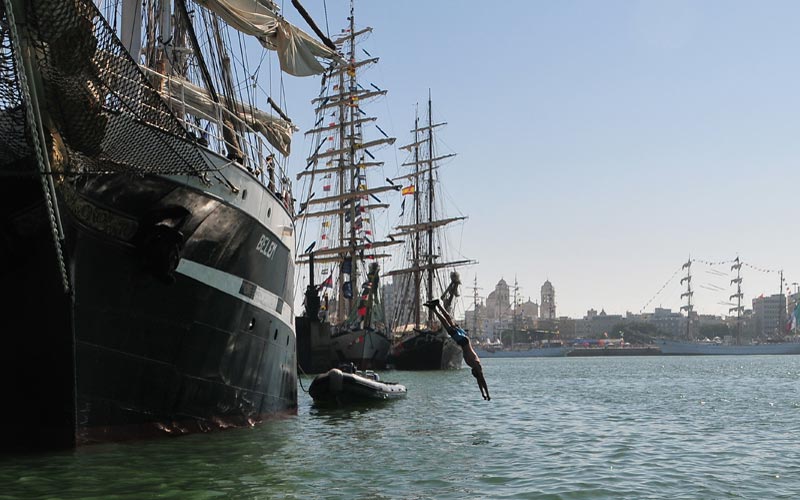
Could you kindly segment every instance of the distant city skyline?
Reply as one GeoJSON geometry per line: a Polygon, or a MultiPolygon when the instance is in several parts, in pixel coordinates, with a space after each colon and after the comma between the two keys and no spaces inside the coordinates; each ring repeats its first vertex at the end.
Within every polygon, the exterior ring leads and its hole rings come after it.
{"type": "MultiPolygon", "coordinates": [[[[463,257],[477,260],[480,264],[460,271],[464,284],[463,307],[471,307],[467,289],[476,276],[485,293],[500,277],[521,282],[523,295],[538,296],[538,288],[548,277],[557,289],[558,314],[576,317],[591,309],[621,312],[664,307],[677,310],[681,304],[678,279],[652,298],[689,257],[716,262],[740,258],[758,269],[784,270],[789,288],[800,279],[793,205],[800,182],[800,66],[795,53],[800,44],[800,2],[778,0],[765,4],[741,0],[607,1],[511,1],[492,6],[476,2],[355,2],[357,25],[375,28],[362,48],[381,60],[364,80],[389,91],[385,100],[369,104],[383,130],[407,144],[416,104],[425,102],[431,91],[435,119],[449,123],[440,137],[457,156],[441,168],[448,203],[470,218],[450,235],[463,257]]],[[[696,309],[709,314],[728,314],[729,279],[697,267],[696,309]]],[[[289,80],[286,109],[302,132],[311,128],[314,117],[309,101],[319,90],[318,78],[289,80]]],[[[350,2],[332,1],[305,6],[323,29],[337,34],[345,24],[350,2]]],[[[745,268],[743,286],[749,308],[753,297],[779,293],[778,275],[745,268]]],[[[404,155],[395,151],[381,151],[385,178],[396,175],[404,155]]],[[[297,133],[289,172],[302,171],[308,146],[297,133]]],[[[387,232],[400,209],[394,206],[374,224],[387,232]]]]}
{"type": "MultiPolygon", "coordinates": [[[[546,282],[552,283],[556,291],[556,317],[582,318],[591,310],[604,311],[609,314],[643,313],[652,312],[657,308],[670,309],[675,312],[680,312],[682,306],[686,305],[686,300],[679,297],[685,290],[685,285],[680,285],[680,280],[686,273],[679,266],[671,278],[663,283],[661,288],[637,309],[614,310],[606,307],[601,303],[588,304],[582,311],[567,313],[561,310],[559,301],[563,294],[557,284],[548,279],[539,285],[529,285],[518,282],[518,298],[521,304],[530,300],[540,307],[542,302],[540,293],[526,293],[522,290],[538,289],[546,282]],[[666,292],[678,291],[675,297],[665,296],[666,292]]],[[[698,313],[725,317],[736,316],[736,313],[728,310],[735,304],[733,302],[704,310],[703,305],[709,303],[709,297],[724,298],[730,301],[730,295],[736,292],[733,284],[729,289],[712,290],[708,284],[729,279],[728,275],[722,276],[714,273],[713,277],[693,281],[703,287],[695,296],[695,309],[698,313]],[[721,306],[727,314],[718,312],[721,306]]],[[[474,284],[464,282],[461,294],[464,311],[472,310],[474,302],[474,284]]],[[[777,285],[773,291],[768,290],[751,295],[745,292],[742,306],[747,310],[752,309],[753,301],[761,297],[768,297],[779,294],[777,285]]],[[[502,275],[497,281],[487,286],[481,286],[479,281],[479,303],[486,304],[487,292],[492,293],[501,281],[508,282],[502,275]]],[[[783,294],[787,296],[800,291],[798,284],[785,282],[783,294]]],[[[727,261],[723,264],[715,262],[715,266],[707,265],[711,261],[694,260],[695,265],[704,265],[711,270],[716,270],[722,266],[728,265],[727,261]]],[[[508,286],[511,303],[513,304],[514,285],[512,281],[508,286]]],[[[744,269],[750,267],[745,262],[744,269]]],[[[769,270],[769,274],[779,273],[769,270]]],[[[743,280],[746,288],[748,282],[743,280]]]]}

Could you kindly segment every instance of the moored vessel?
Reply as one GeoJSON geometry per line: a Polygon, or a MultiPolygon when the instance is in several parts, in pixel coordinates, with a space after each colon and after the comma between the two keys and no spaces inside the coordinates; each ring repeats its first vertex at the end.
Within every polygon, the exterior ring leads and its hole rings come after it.
{"type": "Polygon", "coordinates": [[[0,7],[0,120],[2,188],[2,254],[5,258],[3,317],[10,335],[4,349],[2,387],[8,410],[3,412],[3,448],[31,449],[73,447],[91,443],[252,425],[268,417],[297,411],[293,315],[294,228],[292,219],[291,188],[280,160],[288,155],[292,125],[275,104],[275,115],[255,108],[252,97],[238,95],[231,84],[237,73],[222,37],[228,26],[262,37],[264,47],[278,49],[284,71],[301,76],[324,69],[315,57],[336,58],[334,51],[286,22],[270,0],[250,5],[267,24],[254,27],[228,9],[230,1],[161,3],[158,9],[138,1],[107,2],[101,11],[91,0],[5,0],[0,7]],[[213,40],[200,49],[195,29],[213,40]],[[218,62],[210,73],[206,60],[218,62]]]}
{"type": "Polygon", "coordinates": [[[475,345],[475,352],[482,358],[510,358],[533,357],[566,357],[572,348],[560,343],[547,344],[536,346],[516,346],[512,349],[486,345],[475,345]]]}
{"type": "Polygon", "coordinates": [[[382,249],[402,242],[380,239],[376,233],[375,218],[389,205],[380,197],[399,190],[399,186],[379,180],[374,172],[384,164],[375,155],[377,150],[393,144],[395,140],[374,123],[378,119],[364,111],[368,103],[385,95],[387,91],[373,84],[368,88],[363,82],[364,72],[379,61],[359,45],[373,30],[369,27],[361,28],[356,25],[352,1],[347,26],[334,41],[347,63],[323,74],[320,95],[312,101],[316,108],[315,127],[305,133],[311,137],[312,144],[306,167],[296,178],[306,182],[298,220],[307,239],[315,239],[298,258],[298,264],[309,265],[313,256],[319,278],[315,281],[320,302],[319,312],[312,318],[307,313],[298,318],[299,335],[320,340],[308,347],[314,351],[331,353],[326,364],[322,358],[312,366],[314,370],[325,370],[343,363],[354,363],[358,369],[381,369],[385,367],[390,343],[379,287],[380,269],[378,261],[387,256],[382,249]],[[328,331],[331,337],[325,339],[323,333],[328,331]],[[361,59],[362,52],[369,56],[361,59]]]}
{"type": "Polygon", "coordinates": [[[408,389],[400,383],[382,381],[377,373],[371,370],[357,371],[353,364],[346,364],[338,368],[334,368],[316,376],[309,387],[309,394],[316,404],[335,404],[340,405],[354,403],[360,403],[391,400],[405,397],[408,389]]]}
{"type": "Polygon", "coordinates": [[[401,266],[386,273],[393,278],[394,299],[391,317],[397,339],[393,345],[388,359],[395,368],[405,370],[436,370],[461,368],[462,350],[435,320],[431,310],[422,315],[421,304],[439,297],[445,310],[452,313],[453,300],[460,295],[460,276],[456,269],[476,262],[468,259],[449,259],[447,253],[452,251],[446,232],[447,225],[466,220],[467,216],[445,217],[440,171],[447,159],[454,157],[456,153],[442,153],[438,149],[441,145],[437,142],[436,131],[447,123],[434,123],[432,101],[429,94],[427,105],[427,119],[421,122],[418,115],[415,119],[412,142],[401,148],[409,152],[409,160],[402,164],[411,170],[391,180],[404,184],[401,221],[392,237],[405,239],[400,260],[401,266]],[[449,283],[445,280],[449,270],[449,283]],[[405,199],[411,200],[407,207],[405,199]]]}

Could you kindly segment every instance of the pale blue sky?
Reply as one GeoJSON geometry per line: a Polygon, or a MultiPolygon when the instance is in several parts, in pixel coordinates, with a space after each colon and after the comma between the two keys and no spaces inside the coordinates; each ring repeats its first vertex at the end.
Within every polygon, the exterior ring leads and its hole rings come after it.
{"type": "MultiPolygon", "coordinates": [[[[481,261],[461,275],[470,285],[475,274],[485,296],[501,277],[512,283],[516,274],[524,294],[538,300],[540,286],[548,277],[556,288],[558,314],[580,317],[591,307],[613,313],[638,312],[689,256],[712,261],[740,258],[760,268],[784,269],[788,282],[800,281],[799,241],[795,207],[800,180],[800,1],[621,1],[575,0],[478,2],[470,1],[357,1],[356,24],[376,29],[362,47],[382,60],[365,78],[390,92],[387,98],[368,107],[382,128],[407,144],[416,102],[424,103],[431,88],[435,117],[450,123],[442,137],[458,156],[442,174],[449,194],[470,220],[454,234],[463,255],[481,261]]],[[[731,294],[726,277],[718,278],[696,265],[696,301],[701,313],[727,313],[728,306],[717,303],[731,294]],[[712,294],[703,285],[726,289],[712,294]]],[[[319,89],[318,80],[286,77],[289,115],[305,131],[314,117],[309,101],[319,89]]],[[[743,268],[746,302],[760,293],[778,293],[778,275],[743,268]]],[[[328,23],[333,33],[343,28],[349,2],[327,0],[328,23]]],[[[678,280],[647,306],[680,307],[678,280]]],[[[297,133],[291,171],[302,169],[308,146],[297,133]]],[[[404,156],[383,150],[387,175],[393,175],[404,156]]],[[[322,1],[303,2],[320,25],[326,25],[322,1]]],[[[288,1],[283,8],[289,18],[303,26],[288,1]]]]}

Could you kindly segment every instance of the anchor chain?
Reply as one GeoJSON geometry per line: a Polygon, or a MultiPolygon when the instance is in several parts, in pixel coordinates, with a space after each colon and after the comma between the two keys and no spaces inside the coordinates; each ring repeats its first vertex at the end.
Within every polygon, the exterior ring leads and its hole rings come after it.
{"type": "Polygon", "coordinates": [[[52,179],[52,174],[46,154],[43,147],[44,139],[43,129],[38,116],[38,103],[34,101],[28,83],[27,67],[22,54],[22,49],[13,11],[11,0],[3,0],[12,40],[16,43],[18,49],[14,51],[17,66],[21,92],[25,101],[26,117],[28,121],[34,148],[37,158],[37,165],[41,173],[40,178],[46,202],[50,227],[56,251],[58,265],[60,270],[64,292],[69,294],[70,286],[62,245],[64,238],[59,214],[53,198],[55,191],[52,179]],[[37,114],[34,113],[33,106],[37,107],[37,114]]]}

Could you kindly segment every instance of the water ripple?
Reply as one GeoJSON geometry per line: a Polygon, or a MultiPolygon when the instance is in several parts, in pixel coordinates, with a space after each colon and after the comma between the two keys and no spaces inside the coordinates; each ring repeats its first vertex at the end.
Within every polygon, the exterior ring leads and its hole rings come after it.
{"type": "Polygon", "coordinates": [[[388,372],[383,377],[409,386],[408,398],[386,404],[345,409],[319,409],[301,392],[299,416],[248,429],[150,442],[99,446],[75,452],[0,458],[0,498],[128,498],[379,499],[442,499],[493,498],[502,499],[793,498],[800,489],[800,449],[794,440],[800,430],[800,356],[771,357],[669,358],[590,358],[485,360],[485,370],[494,399],[483,402],[468,370],[438,373],[388,372]]]}

